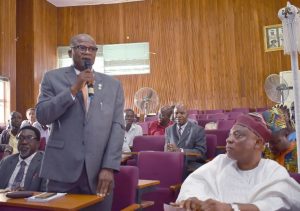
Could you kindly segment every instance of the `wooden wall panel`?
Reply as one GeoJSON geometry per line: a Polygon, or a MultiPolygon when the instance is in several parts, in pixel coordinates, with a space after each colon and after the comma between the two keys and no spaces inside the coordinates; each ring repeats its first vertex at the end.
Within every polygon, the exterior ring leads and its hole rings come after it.
{"type": "Polygon", "coordinates": [[[7,0],[3,1],[0,1],[0,75],[10,78],[11,90],[11,95],[10,102],[12,111],[16,108],[16,0],[7,0]]]}
{"type": "MultiPolygon", "coordinates": [[[[154,88],[159,94],[161,105],[179,102],[186,104],[189,108],[212,109],[222,108],[229,109],[236,107],[258,107],[274,105],[267,98],[263,89],[264,80],[269,74],[290,69],[289,57],[283,55],[283,51],[269,52],[264,52],[263,26],[281,23],[277,16],[277,11],[287,3],[283,0],[270,0],[266,1],[256,0],[146,0],[142,2],[110,5],[58,8],[57,41],[58,45],[68,45],[70,37],[78,33],[88,33],[96,38],[97,43],[102,44],[149,41],[151,53],[151,74],[145,75],[121,76],[117,77],[123,82],[126,98],[126,107],[133,107],[133,95],[139,88],[147,86],[154,88]]],[[[300,0],[295,0],[291,3],[300,6],[300,0]]]]}
{"type": "Polygon", "coordinates": [[[22,113],[24,119],[26,118],[25,113],[26,109],[34,106],[33,100],[34,98],[34,77],[33,79],[34,71],[34,45],[33,22],[33,1],[29,0],[17,0],[17,20],[16,24],[17,28],[17,35],[18,39],[16,47],[17,47],[17,66],[16,64],[17,72],[17,91],[16,89],[17,96],[16,100],[17,104],[16,106],[16,110],[22,113]]]}
{"type": "Polygon", "coordinates": [[[34,82],[34,106],[37,102],[37,98],[39,93],[39,86],[42,79],[43,75],[47,70],[56,68],[57,64],[57,35],[58,37],[57,30],[57,8],[51,4],[45,1],[34,1],[34,25],[33,29],[34,37],[34,74],[33,78],[34,82]]]}
{"type": "Polygon", "coordinates": [[[17,47],[17,110],[21,112],[25,116],[25,112],[27,108],[35,106],[39,88],[39,84],[45,71],[56,67],[56,57],[57,35],[57,9],[51,4],[46,1],[17,0],[17,34],[18,38],[17,47]]]}
{"type": "MultiPolygon", "coordinates": [[[[97,43],[102,44],[149,41],[150,45],[150,52],[151,64],[151,74],[145,75],[121,76],[117,77],[123,82],[126,98],[126,107],[133,107],[133,95],[139,88],[147,86],[155,89],[159,94],[161,105],[179,102],[186,104],[189,108],[212,109],[222,108],[229,109],[236,107],[258,107],[269,106],[274,104],[267,99],[263,87],[265,78],[272,73],[277,73],[282,70],[290,69],[289,57],[283,55],[283,51],[269,52],[264,52],[263,26],[281,23],[277,16],[277,11],[287,3],[282,0],[271,0],[265,1],[255,0],[147,0],[143,2],[111,5],[62,8],[58,8],[58,18],[61,24],[58,25],[58,45],[67,45],[71,36],[78,33],[89,33],[96,38],[97,43]]],[[[296,0],[291,2],[300,6],[300,1],[296,0]]]]}

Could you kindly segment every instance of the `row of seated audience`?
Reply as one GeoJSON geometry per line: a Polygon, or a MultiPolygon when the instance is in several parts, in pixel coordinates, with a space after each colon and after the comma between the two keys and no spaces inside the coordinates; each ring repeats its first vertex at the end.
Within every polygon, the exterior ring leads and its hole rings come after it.
{"type": "MultiPolygon", "coordinates": [[[[266,145],[264,155],[267,158],[274,159],[282,165],[286,167],[290,172],[298,172],[297,163],[297,158],[296,135],[294,127],[294,114],[293,103],[290,110],[292,110],[291,115],[289,109],[285,106],[279,105],[263,112],[262,115],[268,126],[272,132],[272,137],[269,143],[266,145]]],[[[178,141],[181,137],[178,131],[184,131],[184,127],[180,126],[180,120],[188,124],[187,115],[188,111],[181,105],[181,113],[180,117],[177,117],[178,113],[178,106],[174,108],[175,125],[170,119],[173,111],[172,107],[164,106],[159,112],[159,120],[155,121],[150,124],[148,135],[162,135],[166,132],[166,146],[171,146],[167,149],[170,151],[178,151],[178,149],[184,151],[182,146],[186,147],[187,145],[191,148],[197,149],[197,138],[201,139],[201,135],[198,134],[193,137],[184,137],[189,139],[184,141],[178,141]],[[170,141],[176,144],[169,144],[170,141]],[[172,123],[174,127],[171,127],[172,123]],[[192,139],[193,141],[189,143],[192,139]]],[[[205,129],[216,129],[217,125],[213,122],[213,124],[209,123],[205,126],[205,129]]],[[[201,154],[205,154],[205,150],[197,150],[201,154]]],[[[132,138],[130,147],[132,146],[132,138]]],[[[133,110],[131,114],[133,115],[133,110]]],[[[190,131],[189,127],[188,131],[190,131]]]]}
{"type": "Polygon", "coordinates": [[[44,150],[49,136],[50,135],[50,131],[48,126],[41,125],[40,123],[36,121],[35,114],[35,108],[30,108],[26,110],[26,114],[27,120],[22,120],[22,114],[16,111],[11,112],[8,127],[4,130],[2,132],[0,138],[0,160],[2,159],[1,158],[11,154],[14,154],[18,152],[17,148],[17,144],[18,142],[16,138],[16,134],[18,133],[19,129],[25,126],[31,126],[35,127],[40,131],[41,137],[41,142],[39,148],[40,150],[44,150]]]}
{"type": "MultiPolygon", "coordinates": [[[[205,160],[205,155],[207,148],[204,128],[188,120],[187,108],[179,104],[174,107],[162,107],[159,112],[159,119],[152,124],[151,135],[161,135],[165,132],[165,151],[171,152],[198,153],[197,156],[188,157],[188,167],[197,170],[186,179],[181,189],[177,202],[171,205],[193,210],[205,210],[204,206],[208,210],[240,210],[246,209],[261,210],[287,210],[300,209],[300,203],[298,199],[300,195],[300,187],[289,176],[286,171],[276,163],[261,158],[262,150],[266,158],[271,158],[286,168],[290,172],[297,172],[297,160],[295,134],[294,127],[286,107],[278,106],[268,110],[261,115],[257,113],[240,116],[234,124],[226,141],[226,147],[227,155],[220,155],[204,166],[205,160]],[[174,122],[169,119],[174,113],[174,122]]],[[[45,191],[45,181],[38,176],[43,154],[43,152],[38,151],[42,134],[37,128],[30,125],[35,121],[28,121],[21,126],[22,115],[17,112],[12,112],[8,129],[1,134],[1,149],[10,155],[9,149],[13,155],[7,157],[0,162],[0,189],[8,188],[12,190],[17,190],[21,189],[39,191],[45,191]]],[[[128,152],[135,136],[143,135],[142,128],[134,122],[134,111],[130,109],[125,109],[124,114],[126,124],[124,128],[125,132],[123,151],[128,152]]]]}

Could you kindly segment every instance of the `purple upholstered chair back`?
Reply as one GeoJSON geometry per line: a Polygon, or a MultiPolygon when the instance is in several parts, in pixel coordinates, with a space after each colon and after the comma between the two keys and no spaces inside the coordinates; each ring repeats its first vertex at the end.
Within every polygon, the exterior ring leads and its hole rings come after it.
{"type": "Polygon", "coordinates": [[[198,114],[189,114],[188,117],[189,119],[193,119],[197,121],[198,117],[198,114]]]}
{"type": "Polygon", "coordinates": [[[239,116],[243,115],[243,112],[229,112],[228,114],[227,112],[228,119],[231,120],[236,120],[239,116]]]}
{"type": "Polygon", "coordinates": [[[249,113],[250,111],[250,109],[248,108],[232,108],[232,111],[235,112],[249,113]]]}
{"type": "Polygon", "coordinates": [[[219,120],[223,119],[224,120],[228,119],[228,117],[226,113],[218,113],[214,114],[209,114],[207,115],[207,119],[213,120],[211,119],[215,120],[219,120]]]}
{"type": "Polygon", "coordinates": [[[210,119],[212,120],[206,119],[198,119],[198,125],[204,128],[205,128],[205,125],[210,122],[217,122],[217,120],[210,119]]]}
{"type": "Polygon", "coordinates": [[[218,130],[206,130],[205,133],[208,134],[213,134],[217,136],[217,146],[226,146],[226,139],[228,138],[230,130],[222,130],[216,129],[218,130]]]}
{"type": "Polygon", "coordinates": [[[184,154],[180,152],[145,152],[139,152],[138,158],[137,165],[139,169],[140,179],[160,180],[160,184],[159,187],[168,187],[175,184],[181,183],[183,178],[184,164],[184,154]]]}
{"type": "Polygon", "coordinates": [[[256,108],[256,112],[263,112],[269,109],[267,108],[269,107],[262,107],[260,108],[256,108]]]}
{"type": "Polygon", "coordinates": [[[218,113],[222,113],[225,111],[222,109],[216,109],[214,110],[204,110],[203,113],[208,114],[214,114],[218,113]]]}
{"type": "Polygon", "coordinates": [[[294,179],[300,184],[300,174],[298,173],[290,173],[290,176],[294,179]]]}
{"type": "Polygon", "coordinates": [[[203,119],[201,120],[205,119],[203,120],[207,119],[207,114],[198,114],[197,117],[198,121],[199,120],[203,119]]]}
{"type": "Polygon", "coordinates": [[[217,138],[217,136],[213,134],[206,134],[206,141],[207,149],[206,156],[208,160],[210,160],[214,158],[216,154],[217,138]]]}
{"type": "Polygon", "coordinates": [[[188,110],[187,112],[189,115],[192,114],[197,114],[201,113],[199,110],[195,109],[190,109],[192,110],[188,110]]]}
{"type": "Polygon", "coordinates": [[[170,188],[171,185],[177,185],[182,183],[184,170],[184,154],[180,152],[140,152],[138,156],[138,166],[140,174],[140,179],[160,180],[160,184],[154,191],[147,193],[143,194],[142,199],[148,201],[154,201],[155,205],[145,209],[148,211],[163,211],[163,204],[166,203],[174,202],[177,197],[179,192],[171,189],[170,188]]]}
{"type": "Polygon", "coordinates": [[[142,127],[143,135],[148,135],[149,127],[149,126],[151,123],[151,121],[147,121],[145,122],[138,122],[137,124],[141,126],[142,127]]]}
{"type": "Polygon", "coordinates": [[[136,191],[136,189],[138,184],[139,174],[138,168],[134,166],[121,166],[119,172],[114,175],[115,182],[114,193],[113,198],[112,211],[119,211],[130,205],[135,203],[136,191]]]}
{"type": "Polygon", "coordinates": [[[222,130],[230,130],[236,121],[237,120],[218,120],[217,123],[217,129],[222,130]]]}
{"type": "Polygon", "coordinates": [[[157,115],[153,116],[149,116],[145,117],[145,121],[155,121],[159,118],[158,117],[157,115]]]}
{"type": "Polygon", "coordinates": [[[164,151],[165,139],[166,138],[162,135],[158,136],[136,136],[133,141],[133,146],[132,150],[133,152],[148,151],[164,151]]]}

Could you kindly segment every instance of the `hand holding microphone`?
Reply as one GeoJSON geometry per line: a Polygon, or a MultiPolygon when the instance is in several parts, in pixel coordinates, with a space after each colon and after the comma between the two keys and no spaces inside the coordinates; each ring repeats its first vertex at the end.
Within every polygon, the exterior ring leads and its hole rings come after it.
{"type": "Polygon", "coordinates": [[[76,82],[72,85],[71,90],[71,95],[75,97],[77,93],[78,92],[85,86],[87,85],[88,87],[88,95],[89,97],[93,97],[94,93],[93,83],[94,81],[94,77],[92,69],[92,65],[93,65],[92,61],[89,59],[84,59],[83,62],[84,71],[82,70],[78,76],[76,82]]]}
{"type": "MultiPolygon", "coordinates": [[[[92,82],[87,82],[88,90],[88,95],[89,97],[93,97],[94,95],[94,87],[92,82]]],[[[92,65],[93,65],[90,59],[84,59],[84,68],[87,69],[91,70],[92,72],[92,65]]]]}

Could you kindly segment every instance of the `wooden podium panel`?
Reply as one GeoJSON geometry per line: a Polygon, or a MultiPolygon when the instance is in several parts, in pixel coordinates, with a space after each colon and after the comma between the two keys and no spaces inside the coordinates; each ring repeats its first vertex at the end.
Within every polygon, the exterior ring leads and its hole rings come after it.
{"type": "Polygon", "coordinates": [[[66,194],[65,196],[58,198],[52,200],[47,202],[30,202],[25,199],[11,199],[6,197],[4,193],[0,193],[0,211],[2,205],[8,207],[33,208],[31,209],[50,210],[69,211],[78,210],[93,205],[103,200],[103,197],[102,197],[95,195],[72,194],[66,194]]]}

